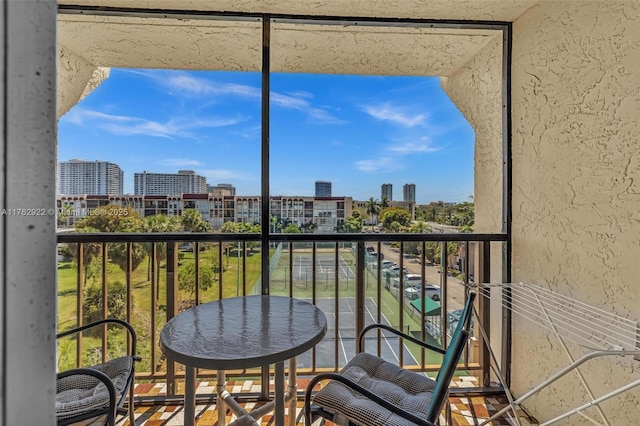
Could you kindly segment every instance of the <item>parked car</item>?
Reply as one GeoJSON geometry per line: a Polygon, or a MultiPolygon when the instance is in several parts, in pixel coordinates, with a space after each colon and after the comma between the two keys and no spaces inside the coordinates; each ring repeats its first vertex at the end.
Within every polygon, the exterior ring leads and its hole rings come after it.
{"type": "MultiPolygon", "coordinates": [[[[387,268],[386,267],[386,271],[392,276],[396,276],[396,277],[400,275],[400,267],[394,264],[395,265],[387,268]]],[[[409,271],[408,268],[403,266],[402,270],[404,274],[408,274],[409,271]]]]}
{"type": "MultiPolygon", "coordinates": [[[[425,296],[430,298],[435,301],[440,301],[440,288],[434,285],[425,284],[424,291],[425,296]]],[[[414,300],[421,297],[422,292],[421,285],[416,285],[411,287],[406,288],[404,292],[406,297],[411,300],[414,300]]]]}
{"type": "MultiPolygon", "coordinates": [[[[407,288],[422,284],[422,276],[418,274],[405,274],[403,280],[403,287],[407,288]]],[[[390,278],[391,285],[395,288],[399,287],[399,276],[390,278]]],[[[424,282],[426,283],[426,278],[424,282]]]]}
{"type": "MultiPolygon", "coordinates": [[[[405,287],[413,286],[418,285],[423,283],[422,275],[418,274],[408,274],[404,276],[404,283],[405,287]]],[[[426,279],[425,277],[424,283],[427,283],[426,279]]]]}
{"type": "Polygon", "coordinates": [[[381,269],[384,271],[389,269],[393,267],[397,267],[396,263],[390,260],[382,260],[381,263],[381,269]]]}

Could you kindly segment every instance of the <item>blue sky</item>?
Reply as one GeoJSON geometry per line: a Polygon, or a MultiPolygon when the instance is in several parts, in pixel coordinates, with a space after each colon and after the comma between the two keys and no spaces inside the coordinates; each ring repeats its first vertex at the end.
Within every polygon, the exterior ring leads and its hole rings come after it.
{"type": "MultiPolygon", "coordinates": [[[[414,182],[418,204],[433,201],[467,201],[473,193],[473,171],[474,131],[440,87],[439,79],[431,77],[394,77],[286,74],[271,75],[270,195],[313,195],[315,180],[331,180],[333,196],[350,196],[357,200],[380,199],[382,183],[392,183],[394,200],[402,200],[402,185],[414,182]]],[[[174,173],[181,169],[193,170],[206,177],[209,184],[232,183],[241,195],[260,195],[261,75],[257,73],[121,69],[112,69],[109,78],[59,120],[59,161],[74,159],[112,161],[125,171],[125,193],[133,193],[133,177],[136,172],[174,173]]]]}

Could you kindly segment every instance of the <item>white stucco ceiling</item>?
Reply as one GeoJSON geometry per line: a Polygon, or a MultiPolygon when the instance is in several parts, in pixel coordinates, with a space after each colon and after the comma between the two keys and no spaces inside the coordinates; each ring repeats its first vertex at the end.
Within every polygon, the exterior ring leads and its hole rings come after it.
{"type": "MultiPolygon", "coordinates": [[[[259,71],[261,67],[261,24],[257,21],[185,19],[60,14],[59,19],[59,44],[88,63],[101,67],[125,67],[212,70],[238,70],[259,71]]],[[[271,67],[273,71],[321,73],[403,75],[448,75],[487,44],[499,32],[483,30],[475,30],[337,25],[308,25],[275,21],[272,26],[271,67]]],[[[241,12],[279,13],[305,15],[494,20],[512,21],[536,1],[512,0],[489,1],[485,0],[394,1],[352,0],[309,1],[291,0],[240,1],[236,0],[209,1],[195,0],[61,0],[60,4],[70,4],[143,9],[147,8],[241,12]]]]}
{"type": "MultiPolygon", "coordinates": [[[[455,30],[449,29],[295,24],[289,23],[273,23],[271,35],[271,70],[277,72],[402,75],[448,75],[500,33],[489,30],[455,30]]],[[[61,15],[59,19],[59,44],[97,67],[120,67],[207,70],[257,71],[261,70],[261,23],[255,22],[212,20],[189,20],[61,15]]]]}
{"type": "MultiPolygon", "coordinates": [[[[260,19],[231,19],[211,16],[187,17],[165,16],[156,12],[163,10],[200,11],[284,14],[309,17],[327,16],[502,21],[513,21],[538,1],[533,0],[281,0],[59,0],[60,5],[122,8],[134,13],[114,16],[102,11],[83,14],[62,10],[59,15],[58,36],[60,59],[58,78],[59,102],[59,117],[109,74],[100,68],[131,68],[244,71],[260,71],[262,56],[262,29],[260,19]],[[154,13],[140,14],[146,9],[155,9],[154,13]]],[[[278,72],[377,75],[450,76],[496,37],[502,36],[499,31],[482,29],[432,28],[425,26],[372,25],[337,22],[321,24],[288,20],[276,17],[271,26],[271,71],[278,72]]]]}

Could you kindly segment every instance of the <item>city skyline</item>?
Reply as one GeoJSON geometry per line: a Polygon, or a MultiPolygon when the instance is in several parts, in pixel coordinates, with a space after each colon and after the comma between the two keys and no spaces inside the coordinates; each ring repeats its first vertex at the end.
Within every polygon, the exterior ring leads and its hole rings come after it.
{"type": "MultiPolygon", "coordinates": [[[[205,177],[203,182],[196,183],[197,178],[203,178],[191,170],[179,170],[175,173],[155,173],[146,170],[142,172],[134,172],[134,193],[125,193],[124,191],[107,193],[99,192],[63,192],[57,191],[57,196],[78,195],[172,195],[211,193],[213,189],[226,189],[231,196],[235,196],[235,188],[232,184],[224,183],[211,184],[207,182],[205,177]],[[182,186],[191,186],[201,188],[197,191],[178,191],[172,190],[182,186]],[[142,179],[150,175],[154,175],[155,180],[145,185],[142,179]],[[148,191],[147,185],[154,189],[148,191]],[[174,178],[183,178],[177,180],[174,178]]],[[[315,195],[301,194],[273,194],[270,196],[334,197],[331,193],[332,181],[315,181],[315,195]]],[[[90,165],[103,163],[120,168],[117,164],[103,162],[99,160],[89,161],[78,159],[73,159],[67,162],[58,162],[58,167],[63,170],[62,165],[71,163],[75,165],[82,164],[90,165]]],[[[79,181],[73,183],[75,187],[86,187],[85,182],[79,181]]],[[[386,197],[388,201],[396,201],[382,193],[379,201],[386,197]]],[[[242,197],[251,196],[260,196],[260,194],[237,194],[242,197]]],[[[392,184],[384,183],[381,188],[388,187],[391,191],[392,184]]],[[[335,198],[351,197],[349,193],[335,198]]],[[[404,187],[413,186],[415,192],[415,184],[405,184],[404,187]]],[[[75,179],[66,180],[77,180],[81,176],[74,176],[75,179]]],[[[122,178],[122,172],[120,172],[120,181],[122,178]]],[[[93,175],[89,180],[95,180],[93,175]]],[[[402,201],[416,201],[404,199],[402,201]]]]}
{"type": "MultiPolygon", "coordinates": [[[[416,202],[425,204],[432,201],[466,201],[473,193],[473,129],[440,88],[439,79],[424,77],[379,77],[273,74],[271,86],[270,161],[270,195],[313,195],[315,181],[331,181],[334,195],[361,199],[378,198],[381,183],[386,182],[400,187],[408,182],[416,183],[416,202]]],[[[61,118],[59,129],[59,162],[74,159],[109,161],[120,165],[124,172],[124,193],[133,193],[134,173],[146,170],[153,173],[172,173],[187,168],[207,178],[207,184],[232,183],[239,193],[260,195],[260,73],[204,72],[113,69],[109,78],[92,93],[61,118]]]]}

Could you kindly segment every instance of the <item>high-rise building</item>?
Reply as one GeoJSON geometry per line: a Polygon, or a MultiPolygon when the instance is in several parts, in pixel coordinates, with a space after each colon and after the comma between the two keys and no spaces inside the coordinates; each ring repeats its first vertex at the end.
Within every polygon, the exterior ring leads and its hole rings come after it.
{"type": "Polygon", "coordinates": [[[410,183],[403,185],[403,201],[408,202],[415,202],[416,198],[416,193],[415,184],[410,183]]]}
{"type": "Polygon", "coordinates": [[[68,161],[58,163],[57,184],[57,194],[74,195],[84,194],[101,195],[121,195],[123,192],[123,184],[124,178],[123,172],[117,164],[101,161],[86,161],[77,159],[73,159],[68,161]]]}
{"type": "Polygon", "coordinates": [[[381,199],[382,199],[386,198],[389,202],[393,200],[392,193],[392,184],[388,183],[386,183],[381,185],[381,199]]]}
{"type": "Polygon", "coordinates": [[[134,195],[168,195],[191,194],[204,194],[208,193],[207,188],[206,178],[198,175],[193,171],[189,170],[181,170],[176,174],[143,172],[134,174],[134,195]]]}
{"type": "Polygon", "coordinates": [[[329,181],[316,181],[315,184],[315,197],[331,197],[332,189],[332,183],[329,181]]]}

